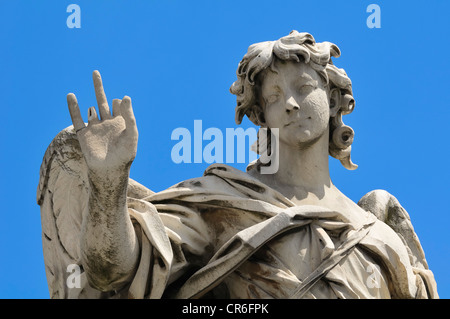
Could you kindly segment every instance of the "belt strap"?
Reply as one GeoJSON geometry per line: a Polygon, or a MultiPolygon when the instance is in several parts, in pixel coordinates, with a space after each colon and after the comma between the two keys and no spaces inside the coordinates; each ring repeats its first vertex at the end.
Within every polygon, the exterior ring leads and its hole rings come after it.
{"type": "Polygon", "coordinates": [[[303,297],[314,285],[318,281],[324,276],[332,269],[350,254],[358,243],[368,234],[370,230],[370,226],[374,225],[375,219],[372,223],[366,224],[356,231],[343,243],[327,258],[310,274],[304,280],[289,298],[290,299],[299,299],[303,297]]]}

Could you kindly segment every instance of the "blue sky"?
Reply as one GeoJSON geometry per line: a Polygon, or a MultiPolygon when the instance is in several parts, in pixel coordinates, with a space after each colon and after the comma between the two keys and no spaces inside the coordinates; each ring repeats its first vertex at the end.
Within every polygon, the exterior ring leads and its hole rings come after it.
{"type": "MultiPolygon", "coordinates": [[[[450,298],[449,261],[449,154],[448,123],[450,115],[448,99],[450,60],[447,56],[450,46],[448,39],[450,2],[433,0],[423,1],[283,1],[283,5],[272,1],[160,1],[43,1],[1,0],[0,5],[0,81],[2,119],[0,127],[1,208],[0,229],[0,298],[49,298],[42,253],[40,211],[35,199],[41,161],[47,146],[58,132],[71,124],[66,102],[66,93],[76,93],[85,121],[88,107],[96,105],[91,73],[100,69],[108,99],[131,96],[139,131],[138,153],[131,171],[131,177],[155,191],[162,190],[180,181],[201,175],[209,163],[175,164],[171,158],[171,149],[177,143],[170,138],[173,130],[181,126],[193,131],[194,120],[202,120],[203,129],[214,127],[223,130],[236,127],[234,120],[235,97],[229,93],[229,87],[235,81],[237,65],[251,43],[281,38],[292,30],[311,33],[318,42],[329,41],[339,45],[343,56],[334,60],[337,66],[345,69],[352,80],[356,107],[353,113],[344,117],[344,122],[355,130],[352,159],[360,167],[354,171],[345,170],[336,159],[329,159],[333,183],[355,202],[372,189],[384,189],[395,195],[409,213],[437,282],[441,298],[450,298]],[[381,28],[371,29],[366,26],[367,5],[377,3],[381,10],[381,28]],[[73,2],[81,7],[81,28],[68,29],[66,8],[73,2]]],[[[227,163],[244,170],[247,164],[227,163]]],[[[246,119],[241,127],[253,127],[246,119]]]]}

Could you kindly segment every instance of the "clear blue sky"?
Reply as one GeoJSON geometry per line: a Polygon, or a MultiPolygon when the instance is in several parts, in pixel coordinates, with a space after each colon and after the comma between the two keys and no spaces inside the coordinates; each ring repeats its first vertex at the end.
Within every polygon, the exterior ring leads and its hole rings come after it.
{"type": "MultiPolygon", "coordinates": [[[[170,156],[174,142],[170,137],[174,128],[183,127],[193,130],[194,120],[202,120],[203,128],[216,127],[222,130],[236,127],[234,120],[235,97],[228,92],[239,62],[251,43],[281,38],[292,30],[311,33],[318,41],[331,41],[339,46],[343,55],[334,61],[337,66],[345,69],[352,80],[356,106],[355,111],[343,120],[356,131],[351,158],[360,167],[355,171],[347,171],[335,159],[330,159],[332,180],[354,202],[371,190],[382,188],[395,195],[409,213],[436,279],[441,298],[450,298],[449,261],[449,154],[449,62],[450,1],[282,1],[177,1],[173,0],[129,1],[43,1],[1,0],[0,5],[0,83],[2,120],[0,127],[1,208],[0,229],[0,298],[49,298],[42,253],[40,211],[35,199],[41,161],[47,146],[58,132],[71,124],[66,102],[66,93],[76,93],[85,120],[88,107],[96,105],[91,74],[94,69],[101,71],[108,100],[131,95],[140,135],[138,152],[130,176],[157,192],[183,180],[201,175],[208,164],[175,164],[170,156]],[[367,7],[372,2],[381,7],[381,29],[371,29],[366,26],[367,7]],[[81,29],[68,29],[66,7],[73,2],[81,7],[81,29]]],[[[231,164],[244,170],[245,164],[231,164]]],[[[242,127],[251,127],[247,119],[242,127]]]]}

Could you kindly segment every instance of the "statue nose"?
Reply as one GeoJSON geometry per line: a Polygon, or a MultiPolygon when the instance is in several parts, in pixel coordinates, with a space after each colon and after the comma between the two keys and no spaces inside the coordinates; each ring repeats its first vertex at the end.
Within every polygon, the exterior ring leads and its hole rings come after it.
{"type": "Polygon", "coordinates": [[[300,108],[296,100],[291,96],[286,102],[286,108],[288,111],[295,110],[293,109],[299,110],[300,108]]]}

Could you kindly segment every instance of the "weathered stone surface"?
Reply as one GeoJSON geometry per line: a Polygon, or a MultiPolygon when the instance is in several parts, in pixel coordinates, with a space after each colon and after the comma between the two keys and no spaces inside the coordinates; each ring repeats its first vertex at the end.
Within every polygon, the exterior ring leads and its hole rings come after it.
{"type": "Polygon", "coordinates": [[[329,42],[316,43],[311,34],[294,32],[281,39],[252,45],[240,63],[231,91],[237,97],[236,120],[239,125],[244,115],[257,125],[273,134],[261,139],[257,150],[263,158],[270,153],[270,162],[259,160],[250,164],[246,173],[222,164],[213,164],[198,178],[182,182],[156,194],[128,177],[137,150],[138,132],[129,97],[113,100],[111,112],[104,93],[99,72],[93,74],[99,114],[93,107],[89,109],[89,122],[84,124],[74,93],[67,96],[73,126],[59,133],[48,148],[42,164],[37,199],[41,209],[44,253],[48,284],[52,298],[322,298],[438,298],[436,284],[408,214],[391,194],[380,190],[370,192],[356,204],[344,195],[331,181],[328,166],[329,155],[339,159],[347,169],[356,169],[350,158],[354,131],[343,123],[342,116],[351,113],[355,105],[350,78],[332,63],[331,57],[340,57],[339,47],[329,42]],[[275,169],[267,173],[270,166],[275,169]]]}

